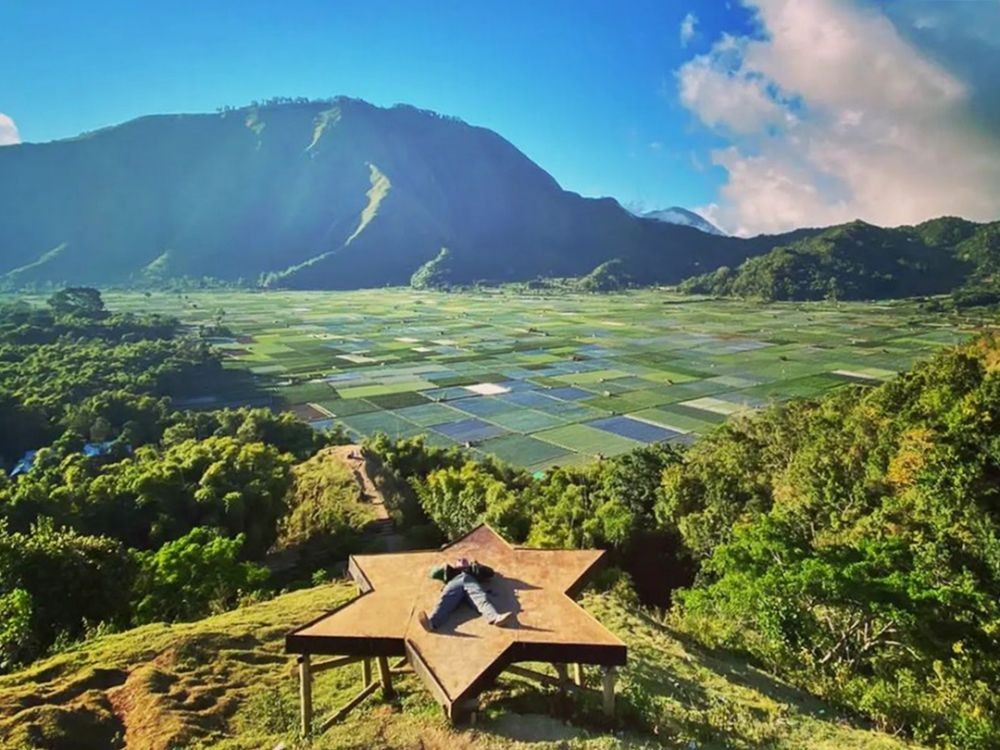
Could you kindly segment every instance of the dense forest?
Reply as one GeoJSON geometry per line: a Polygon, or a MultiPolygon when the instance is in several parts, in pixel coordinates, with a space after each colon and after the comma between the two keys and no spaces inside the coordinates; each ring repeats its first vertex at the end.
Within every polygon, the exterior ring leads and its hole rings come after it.
{"type": "Polygon", "coordinates": [[[45,309],[15,303],[0,310],[0,455],[5,469],[0,480],[0,670],[7,670],[88,634],[156,620],[198,617],[267,591],[269,573],[260,563],[285,533],[299,537],[320,534],[350,536],[350,522],[362,527],[364,519],[345,513],[338,519],[318,518],[304,529],[281,526],[322,470],[303,461],[340,436],[317,433],[288,414],[249,409],[192,412],[173,408],[173,399],[219,388],[243,386],[241,373],[224,370],[217,356],[198,336],[185,333],[174,319],[107,313],[97,291],[73,287],[53,295],[45,309]]]}
{"type": "Polygon", "coordinates": [[[748,259],[737,267],[722,266],[711,272],[685,280],[680,286],[684,292],[756,298],[767,300],[877,299],[951,293],[958,304],[990,304],[1000,300],[1000,223],[980,224],[946,216],[913,227],[881,228],[859,221],[834,227],[748,259]]]}
{"type": "MultiPolygon", "coordinates": [[[[942,747],[987,748],[1000,744],[1000,407],[1000,338],[993,336],[942,353],[885,385],[840,389],[820,400],[792,402],[730,421],[687,449],[653,445],[584,467],[556,468],[539,477],[491,460],[476,461],[463,451],[377,437],[365,443],[399,530],[414,547],[432,546],[485,520],[514,541],[543,546],[608,548],[614,565],[601,583],[637,605],[666,608],[671,627],[706,646],[741,651],[765,668],[886,728],[942,747]]],[[[0,482],[0,669],[7,670],[90,635],[157,620],[191,619],[271,594],[277,586],[267,554],[317,535],[335,558],[354,550],[366,519],[351,503],[324,491],[332,464],[320,452],[341,436],[316,432],[288,416],[265,410],[185,411],[173,401],[229,376],[209,347],[171,320],[109,314],[94,291],[75,289],[54,295],[46,309],[14,305],[0,310],[0,407],[7,469],[35,449],[28,469],[0,482]]]]}

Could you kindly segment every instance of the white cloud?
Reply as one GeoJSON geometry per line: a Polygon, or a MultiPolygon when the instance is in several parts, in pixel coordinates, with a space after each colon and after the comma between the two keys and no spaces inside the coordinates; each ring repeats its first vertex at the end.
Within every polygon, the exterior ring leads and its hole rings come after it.
{"type": "Polygon", "coordinates": [[[698,18],[692,13],[688,12],[681,23],[679,32],[681,45],[686,47],[695,35],[695,29],[698,18]]]}
{"type": "Polygon", "coordinates": [[[742,56],[738,41],[730,37],[724,37],[709,54],[697,56],[683,66],[678,73],[681,102],[688,108],[696,112],[703,121],[711,127],[727,129],[741,135],[760,131],[771,125],[779,124],[786,119],[786,111],[768,94],[763,78],[733,67],[730,61],[742,56]]]}
{"type": "Polygon", "coordinates": [[[810,104],[833,108],[869,104],[900,112],[922,110],[932,103],[942,110],[954,105],[965,93],[963,85],[901,38],[892,23],[880,12],[840,0],[757,0],[758,12],[770,35],[770,39],[748,43],[743,63],[750,69],[758,71],[786,90],[808,95],[810,104]]]}
{"type": "Polygon", "coordinates": [[[753,0],[765,38],[722,38],[709,54],[693,58],[678,71],[680,101],[705,123],[729,139],[732,145],[712,152],[712,161],[729,174],[716,205],[707,208],[713,220],[729,231],[744,234],[782,231],[802,225],[821,225],[859,218],[885,225],[912,223],[948,213],[983,220],[1000,218],[1000,140],[969,117],[970,87],[897,33],[894,25],[881,11],[842,0],[753,0]]]}
{"type": "Polygon", "coordinates": [[[20,136],[15,122],[6,114],[0,112],[0,146],[17,144],[21,142],[20,136]]]}

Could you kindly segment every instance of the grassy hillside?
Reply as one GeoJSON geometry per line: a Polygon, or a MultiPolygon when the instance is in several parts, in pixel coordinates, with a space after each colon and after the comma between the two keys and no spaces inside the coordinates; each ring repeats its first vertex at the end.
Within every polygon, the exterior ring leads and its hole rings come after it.
{"type": "MultiPolygon", "coordinates": [[[[0,743],[5,747],[62,749],[120,747],[166,750],[179,747],[270,748],[284,741],[287,747],[341,748],[348,747],[462,748],[573,747],[589,748],[678,746],[721,747],[902,748],[909,745],[872,731],[736,658],[705,652],[677,638],[653,617],[609,594],[586,596],[585,606],[628,643],[631,657],[619,683],[621,695],[619,717],[611,726],[602,717],[597,700],[569,701],[517,678],[505,677],[486,696],[486,719],[473,730],[452,730],[413,675],[399,681],[399,699],[389,704],[373,698],[341,724],[306,745],[296,738],[296,691],[292,659],[281,652],[285,631],[354,595],[352,585],[337,583],[286,594],[270,601],[192,623],[149,625],[123,633],[102,637],[0,679],[0,743]]],[[[320,716],[345,700],[357,688],[358,674],[350,667],[318,676],[315,703],[320,716]]]]}
{"type": "Polygon", "coordinates": [[[748,259],[735,269],[725,266],[685,281],[681,288],[690,292],[777,300],[850,299],[880,299],[963,291],[965,295],[991,292],[994,298],[1000,299],[1000,222],[981,225],[947,216],[912,227],[882,228],[857,221],[827,229],[814,236],[775,248],[766,254],[748,259]]]}
{"type": "Polygon", "coordinates": [[[693,229],[635,217],[611,199],[587,199],[561,189],[552,177],[496,133],[405,105],[382,109],[358,100],[341,99],[273,103],[208,114],[150,116],[63,141],[9,146],[0,152],[0,258],[0,282],[13,287],[40,282],[155,284],[167,278],[208,278],[300,288],[358,288],[408,283],[415,271],[448,247],[447,272],[452,283],[582,275],[615,256],[627,261],[637,279],[675,282],[702,269],[737,263],[792,237],[745,240],[710,236],[693,229]]]}

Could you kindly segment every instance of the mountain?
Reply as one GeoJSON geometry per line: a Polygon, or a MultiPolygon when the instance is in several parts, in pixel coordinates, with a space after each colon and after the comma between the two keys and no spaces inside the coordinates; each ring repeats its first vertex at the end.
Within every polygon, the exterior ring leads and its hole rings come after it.
{"type": "Polygon", "coordinates": [[[562,189],[552,177],[495,132],[407,105],[384,108],[342,97],[324,101],[280,100],[207,114],[149,116],[62,141],[0,147],[0,287],[39,284],[155,284],[172,279],[210,279],[285,288],[342,289],[418,283],[430,286],[584,276],[612,260],[619,275],[638,284],[687,282],[688,290],[777,298],[906,296],[993,282],[997,227],[945,218],[913,227],[885,229],[861,223],[745,239],[725,236],[694,213],[677,207],[635,216],[612,199],[590,199],[562,189]]]}
{"type": "Polygon", "coordinates": [[[779,300],[898,298],[951,292],[957,299],[975,304],[1000,301],[1000,222],[979,224],[952,217],[944,217],[913,226],[882,228],[859,221],[828,228],[818,233],[775,248],[763,255],[749,258],[736,268],[723,266],[711,272],[685,280],[680,288],[688,292],[779,300]]]}
{"type": "Polygon", "coordinates": [[[636,218],[611,199],[588,199],[562,189],[553,178],[495,132],[405,105],[380,108],[356,99],[338,98],[325,101],[280,101],[208,114],[152,115],[66,140],[0,147],[0,281],[8,287],[47,282],[80,284],[151,283],[176,277],[210,278],[296,288],[357,288],[408,283],[415,271],[448,250],[436,271],[453,282],[525,280],[541,276],[579,276],[616,257],[633,277],[644,282],[671,282],[725,264],[735,264],[798,236],[793,234],[747,240],[709,235],[688,227],[636,218]]]}
{"type": "Polygon", "coordinates": [[[724,232],[716,226],[697,213],[681,207],[673,207],[640,213],[640,217],[676,225],[689,226],[709,234],[725,236],[724,232]]]}

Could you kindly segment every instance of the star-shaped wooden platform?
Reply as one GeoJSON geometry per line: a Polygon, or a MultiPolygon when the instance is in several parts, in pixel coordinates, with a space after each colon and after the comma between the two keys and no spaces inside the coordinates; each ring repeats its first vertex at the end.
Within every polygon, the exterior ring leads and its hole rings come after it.
{"type": "Polygon", "coordinates": [[[404,655],[432,693],[451,715],[453,707],[475,697],[511,663],[532,661],[620,666],[626,662],[626,646],[573,600],[605,555],[602,550],[543,550],[512,546],[485,524],[446,547],[431,551],[352,556],[348,569],[363,593],[357,599],[286,635],[286,650],[291,653],[366,656],[404,655]],[[491,626],[471,608],[462,606],[438,631],[427,631],[419,622],[418,613],[432,609],[443,585],[429,576],[430,568],[463,557],[494,567],[496,575],[486,586],[498,611],[514,613],[506,628],[491,626]]]}

